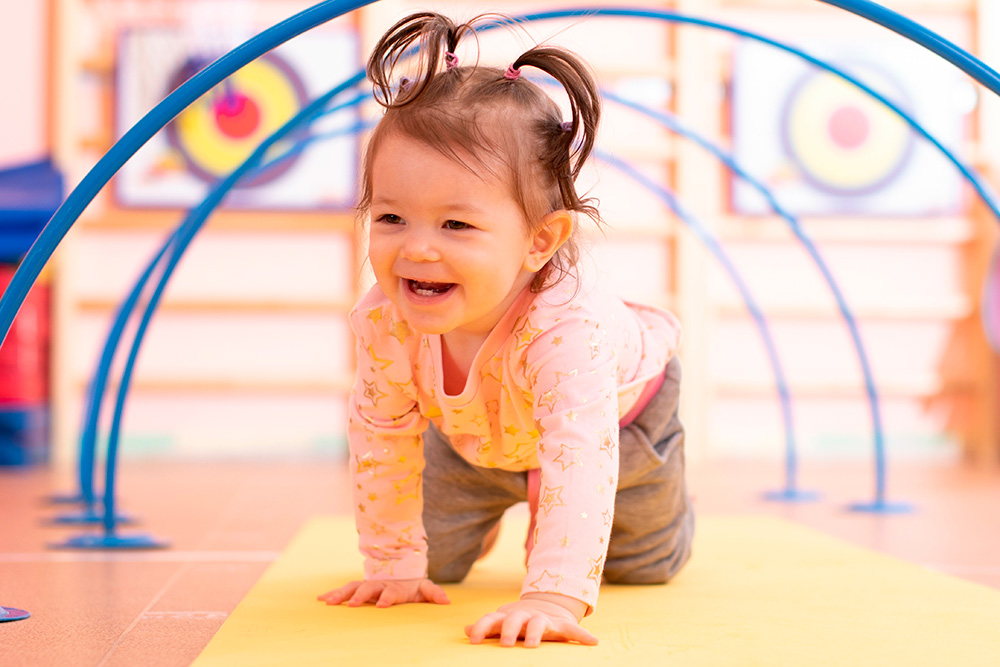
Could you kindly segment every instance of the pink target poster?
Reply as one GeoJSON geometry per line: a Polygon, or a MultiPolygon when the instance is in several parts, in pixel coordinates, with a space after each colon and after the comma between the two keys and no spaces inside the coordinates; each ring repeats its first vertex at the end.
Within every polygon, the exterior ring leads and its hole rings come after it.
{"type": "MultiPolygon", "coordinates": [[[[260,144],[311,101],[359,71],[357,36],[351,30],[328,30],[321,33],[302,35],[248,64],[192,104],[136,153],[117,175],[115,192],[120,205],[138,207],[190,207],[202,201],[213,185],[239,167],[260,144]]],[[[315,208],[337,209],[352,206],[356,191],[357,137],[351,132],[360,117],[354,108],[324,115],[276,144],[265,157],[262,166],[231,191],[225,202],[226,207],[292,209],[315,208]]],[[[182,29],[158,27],[124,32],[118,46],[116,129],[120,137],[173,90],[225,52],[194,48],[182,29]]]]}
{"type": "MultiPolygon", "coordinates": [[[[736,161],[771,190],[780,204],[796,214],[839,215],[924,216],[957,212],[962,202],[960,173],[935,147],[884,105],[846,81],[785,52],[762,44],[745,42],[736,49],[733,76],[733,139],[736,161]]],[[[946,63],[916,46],[897,42],[812,42],[805,51],[855,76],[910,115],[934,138],[962,159],[960,152],[966,118],[975,106],[975,89],[946,63]]],[[[739,213],[757,215],[773,213],[764,197],[736,177],[733,182],[733,208],[739,213]]]]}

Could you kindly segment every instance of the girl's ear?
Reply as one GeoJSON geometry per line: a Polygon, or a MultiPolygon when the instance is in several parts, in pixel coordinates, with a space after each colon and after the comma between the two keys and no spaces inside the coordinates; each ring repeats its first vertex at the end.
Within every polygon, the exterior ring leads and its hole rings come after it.
{"type": "Polygon", "coordinates": [[[569,238],[573,229],[573,221],[570,212],[566,210],[557,210],[548,214],[543,218],[539,227],[534,231],[532,244],[525,259],[524,268],[533,273],[541,270],[558,250],[569,238]]]}

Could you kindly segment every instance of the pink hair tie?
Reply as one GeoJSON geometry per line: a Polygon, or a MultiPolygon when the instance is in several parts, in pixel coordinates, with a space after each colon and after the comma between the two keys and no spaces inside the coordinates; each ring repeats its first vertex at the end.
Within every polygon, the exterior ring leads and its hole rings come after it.
{"type": "Polygon", "coordinates": [[[565,121],[560,124],[561,131],[566,132],[571,132],[573,128],[573,123],[570,121],[565,121]]]}
{"type": "Polygon", "coordinates": [[[458,65],[458,58],[456,54],[450,51],[446,51],[444,57],[447,70],[455,69],[458,65]]]}
{"type": "Polygon", "coordinates": [[[521,71],[519,67],[516,67],[511,63],[504,74],[504,78],[512,81],[517,80],[520,75],[521,71]]]}

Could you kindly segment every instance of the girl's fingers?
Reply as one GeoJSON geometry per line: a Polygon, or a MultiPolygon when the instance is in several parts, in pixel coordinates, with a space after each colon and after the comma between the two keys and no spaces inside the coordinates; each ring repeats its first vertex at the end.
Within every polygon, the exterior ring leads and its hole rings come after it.
{"type": "Polygon", "coordinates": [[[471,643],[476,644],[481,643],[488,636],[495,636],[499,634],[501,626],[506,614],[499,612],[492,612],[482,617],[472,625],[465,628],[465,631],[471,643]]]}
{"type": "Polygon", "coordinates": [[[598,639],[593,635],[577,624],[566,622],[560,622],[555,625],[556,638],[565,641],[575,641],[585,645],[598,645],[598,639]]]}
{"type": "Polygon", "coordinates": [[[438,604],[451,604],[449,599],[443,588],[434,583],[429,580],[425,580],[420,583],[419,592],[424,600],[438,604]]]}
{"type": "Polygon", "coordinates": [[[541,615],[534,615],[528,622],[525,628],[524,637],[524,646],[528,648],[533,648],[539,646],[546,632],[551,626],[548,618],[541,615]]]}
{"type": "Polygon", "coordinates": [[[376,602],[376,607],[384,608],[392,606],[398,602],[402,602],[399,589],[390,585],[386,585],[381,591],[376,602]]]}
{"type": "Polygon", "coordinates": [[[501,646],[512,646],[516,643],[524,628],[532,616],[527,611],[517,610],[509,613],[501,625],[500,639],[501,646]]]}
{"type": "Polygon", "coordinates": [[[361,584],[361,582],[352,582],[337,589],[325,593],[318,596],[317,600],[324,601],[329,605],[338,605],[350,598],[361,584]]]}
{"type": "Polygon", "coordinates": [[[347,602],[348,606],[360,606],[373,599],[377,598],[379,594],[383,589],[383,585],[378,582],[363,582],[353,594],[347,602]]]}

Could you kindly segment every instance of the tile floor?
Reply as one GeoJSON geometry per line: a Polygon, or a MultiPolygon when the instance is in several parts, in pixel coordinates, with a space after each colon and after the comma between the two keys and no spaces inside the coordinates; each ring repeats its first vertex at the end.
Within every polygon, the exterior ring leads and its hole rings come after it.
{"type": "MultiPolygon", "coordinates": [[[[72,490],[71,474],[65,471],[0,469],[0,604],[31,611],[31,619],[0,624],[0,663],[6,667],[89,666],[184,666],[191,662],[310,515],[348,512],[346,466],[335,463],[143,463],[127,463],[120,472],[120,507],[142,519],[135,527],[121,527],[121,534],[143,533],[171,541],[168,549],[152,551],[85,552],[50,549],[46,545],[89,530],[46,525],[47,519],[70,508],[45,505],[47,494],[72,490]]],[[[913,502],[916,511],[905,515],[865,515],[844,510],[850,502],[872,500],[874,483],[868,462],[809,464],[800,470],[801,487],[822,493],[819,502],[791,505],[762,501],[761,492],[782,486],[780,462],[730,462],[692,466],[689,477],[697,511],[703,514],[765,513],[783,516],[841,538],[957,576],[1000,589],[1000,470],[972,470],[957,464],[902,463],[890,468],[888,500],[913,502]]],[[[319,590],[333,582],[316,582],[319,590]]]]}

